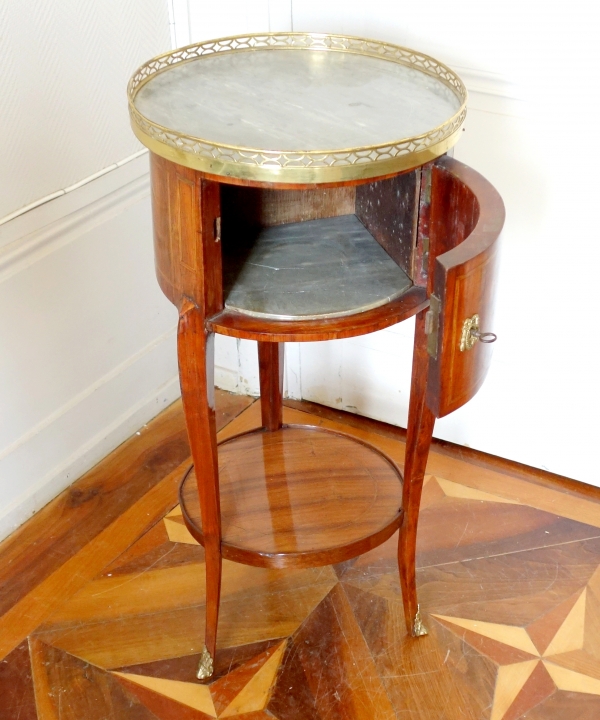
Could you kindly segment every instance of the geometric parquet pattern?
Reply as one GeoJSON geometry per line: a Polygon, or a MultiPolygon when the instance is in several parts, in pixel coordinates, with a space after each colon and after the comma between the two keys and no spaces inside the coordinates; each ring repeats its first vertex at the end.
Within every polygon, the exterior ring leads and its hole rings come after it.
{"type": "MultiPolygon", "coordinates": [[[[151,501],[147,494],[73,556],[70,568],[59,567],[0,617],[0,719],[7,720],[202,720],[209,718],[304,720],[519,720],[600,719],[600,503],[567,490],[544,487],[432,452],[424,489],[418,540],[418,582],[421,611],[430,635],[414,640],[405,633],[396,561],[396,537],[357,559],[331,567],[280,571],[248,567],[225,561],[215,674],[207,684],[194,679],[203,641],[205,591],[203,549],[189,536],[176,503],[177,480],[185,466],[168,473],[151,501]]],[[[373,443],[402,465],[404,448],[402,441],[285,408],[285,420],[340,429],[373,443]]],[[[258,424],[259,404],[254,404],[233,420],[220,435],[226,437],[258,424]]]]}

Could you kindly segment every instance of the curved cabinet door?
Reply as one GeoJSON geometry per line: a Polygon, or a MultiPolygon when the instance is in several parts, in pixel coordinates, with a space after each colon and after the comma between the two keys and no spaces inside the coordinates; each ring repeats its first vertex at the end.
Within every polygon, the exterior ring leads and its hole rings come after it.
{"type": "Polygon", "coordinates": [[[427,322],[429,361],[427,403],[437,417],[442,417],[462,406],[475,395],[486,377],[491,358],[491,346],[476,339],[476,328],[469,330],[477,320],[480,333],[493,331],[492,320],[498,240],[505,218],[504,205],[498,193],[488,181],[469,167],[449,157],[443,157],[433,165],[431,182],[430,241],[433,269],[433,285],[427,322]]]}

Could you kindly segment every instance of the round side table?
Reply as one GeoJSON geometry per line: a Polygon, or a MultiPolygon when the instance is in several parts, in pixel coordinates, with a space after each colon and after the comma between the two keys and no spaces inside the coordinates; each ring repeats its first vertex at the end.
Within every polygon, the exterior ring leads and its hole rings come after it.
{"type": "Polygon", "coordinates": [[[137,71],[128,85],[132,129],[151,152],[152,198],[157,276],[161,289],[179,310],[178,352],[183,404],[194,465],[182,480],[180,498],[186,526],[205,549],[207,585],[205,646],[197,677],[210,678],[216,649],[222,558],[262,567],[306,567],[344,561],[379,545],[399,529],[399,568],[407,630],[414,636],[426,634],[420,615],[415,582],[415,546],[421,489],[435,420],[460,407],[478,392],[490,362],[491,318],[496,251],[504,217],[503,203],[494,188],[479,174],[445,154],[457,141],[466,113],[466,89],[452,70],[424,54],[387,43],[343,36],[281,33],[233,37],[192,45],[152,59],[137,71]],[[416,325],[404,472],[377,449],[352,437],[316,427],[282,424],[283,343],[354,337],[384,328],[415,315],[416,325]],[[262,427],[217,444],[214,399],[214,333],[258,342],[262,427]]]}

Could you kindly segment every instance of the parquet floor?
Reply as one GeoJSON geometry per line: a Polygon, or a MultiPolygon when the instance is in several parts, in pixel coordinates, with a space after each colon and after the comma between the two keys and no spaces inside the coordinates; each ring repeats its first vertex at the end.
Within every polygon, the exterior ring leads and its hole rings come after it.
{"type": "MultiPolygon", "coordinates": [[[[598,720],[600,716],[600,500],[565,486],[544,485],[433,451],[424,492],[418,542],[418,579],[421,608],[430,635],[416,640],[405,635],[396,563],[396,537],[362,557],[337,566],[304,570],[272,571],[225,562],[216,672],[208,685],[193,679],[203,640],[204,604],[203,551],[185,530],[176,498],[177,484],[189,461],[180,406],[175,404],[0,546],[0,719],[5,720],[195,720],[218,718],[301,720],[463,720],[598,720]]],[[[341,429],[371,442],[402,465],[403,441],[359,422],[346,425],[287,406],[285,420],[341,429]]],[[[221,438],[259,424],[259,404],[219,393],[221,438]]]]}

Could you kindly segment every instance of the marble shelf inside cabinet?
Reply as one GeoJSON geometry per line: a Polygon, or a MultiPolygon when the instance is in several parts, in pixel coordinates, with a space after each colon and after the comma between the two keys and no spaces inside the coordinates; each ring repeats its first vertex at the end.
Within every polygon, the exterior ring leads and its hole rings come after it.
{"type": "Polygon", "coordinates": [[[412,287],[412,281],[377,242],[354,214],[244,230],[244,237],[224,238],[223,249],[225,307],[245,314],[276,319],[302,320],[349,315],[381,306],[402,295],[412,287]]]}

